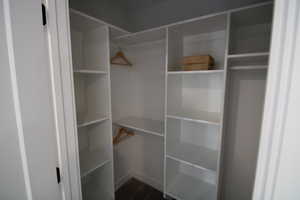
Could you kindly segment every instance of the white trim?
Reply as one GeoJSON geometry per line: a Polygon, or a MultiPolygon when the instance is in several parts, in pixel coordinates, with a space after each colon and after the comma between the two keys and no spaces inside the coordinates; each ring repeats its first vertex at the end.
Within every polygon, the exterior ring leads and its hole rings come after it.
{"type": "Polygon", "coordinates": [[[267,84],[266,96],[259,153],[254,191],[253,196],[253,200],[274,199],[279,199],[275,196],[275,192],[279,192],[284,188],[275,188],[279,172],[280,159],[283,152],[282,147],[284,139],[288,132],[284,132],[287,121],[287,108],[290,102],[289,103],[290,90],[294,68],[299,67],[299,59],[295,61],[294,57],[300,51],[295,50],[297,40],[299,43],[299,34],[295,28],[300,26],[299,22],[300,4],[299,0],[277,0],[275,5],[274,16],[273,36],[272,40],[270,61],[267,84]]]}
{"type": "Polygon", "coordinates": [[[56,15],[57,31],[58,49],[53,50],[59,52],[59,57],[60,67],[54,69],[57,76],[57,80],[61,86],[60,90],[55,94],[57,99],[62,104],[60,110],[60,115],[64,122],[64,131],[65,136],[61,136],[66,138],[65,143],[61,142],[61,151],[67,151],[68,171],[70,187],[70,199],[75,200],[82,200],[79,160],[78,140],[77,135],[77,124],[74,98],[73,72],[71,50],[71,46],[69,20],[69,6],[67,0],[56,0],[56,13],[50,13],[50,15],[56,15]]]}
{"type": "Polygon", "coordinates": [[[19,143],[21,159],[24,178],[25,186],[26,190],[27,200],[33,200],[31,184],[28,165],[25,145],[23,125],[21,114],[21,111],[19,97],[19,91],[17,81],[16,69],[15,56],[14,47],[13,34],[11,24],[10,1],[11,0],[4,0],[3,3],[4,14],[4,18],[6,34],[6,39],[8,51],[8,55],[10,72],[10,76],[12,87],[13,100],[15,112],[16,121],[18,133],[18,143],[19,143]]]}
{"type": "Polygon", "coordinates": [[[64,114],[63,95],[61,81],[62,83],[60,71],[61,67],[59,46],[58,33],[56,7],[56,1],[47,1],[47,9],[49,17],[47,28],[48,37],[50,69],[51,77],[51,84],[53,103],[54,114],[54,118],[56,133],[58,152],[58,164],[61,170],[62,182],[61,180],[62,199],[67,200],[71,199],[71,189],[68,158],[67,142],[65,125],[64,118],[64,114]]]}

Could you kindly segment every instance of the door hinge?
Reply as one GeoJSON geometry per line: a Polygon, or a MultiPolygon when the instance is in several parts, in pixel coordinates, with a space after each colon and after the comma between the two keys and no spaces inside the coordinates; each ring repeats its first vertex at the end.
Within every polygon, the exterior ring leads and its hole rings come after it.
{"type": "Polygon", "coordinates": [[[47,24],[46,8],[44,4],[42,4],[42,22],[44,26],[47,24]]]}
{"type": "Polygon", "coordinates": [[[59,184],[61,182],[61,178],[60,169],[59,167],[56,167],[56,171],[57,181],[59,184]]]}

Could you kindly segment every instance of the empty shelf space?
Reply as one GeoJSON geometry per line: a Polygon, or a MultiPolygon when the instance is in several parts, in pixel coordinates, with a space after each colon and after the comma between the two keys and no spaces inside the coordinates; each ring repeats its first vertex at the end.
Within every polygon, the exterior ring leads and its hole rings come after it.
{"type": "Polygon", "coordinates": [[[269,56],[269,52],[259,52],[255,53],[250,53],[236,54],[232,54],[228,55],[228,58],[239,58],[254,57],[269,56]]]}
{"type": "Polygon", "coordinates": [[[92,172],[110,162],[110,161],[107,155],[108,155],[107,152],[106,152],[102,150],[97,150],[91,151],[87,150],[84,150],[80,151],[80,167],[81,177],[84,177],[92,172]]]}
{"type": "Polygon", "coordinates": [[[218,73],[222,73],[225,71],[223,70],[201,70],[197,71],[168,71],[168,74],[171,75],[190,74],[211,74],[218,73]]]}
{"type": "Polygon", "coordinates": [[[184,162],[189,163],[194,166],[197,166],[205,170],[217,171],[218,155],[218,151],[214,150],[201,146],[197,146],[192,144],[184,143],[176,143],[178,144],[172,146],[168,145],[167,148],[167,155],[180,161],[184,162]]]}
{"type": "Polygon", "coordinates": [[[167,115],[168,118],[190,121],[195,122],[208,124],[215,125],[220,125],[220,113],[217,113],[204,111],[190,112],[183,111],[179,112],[172,112],[168,114],[167,115]]]}
{"type": "Polygon", "coordinates": [[[88,120],[77,125],[78,128],[80,128],[88,126],[99,123],[103,122],[109,119],[108,117],[103,117],[96,119],[92,120],[88,120]]]}
{"type": "Polygon", "coordinates": [[[228,69],[233,70],[265,70],[269,67],[266,65],[256,65],[258,66],[252,65],[254,66],[248,65],[250,66],[232,66],[228,69]]]}
{"type": "Polygon", "coordinates": [[[132,117],[129,117],[122,119],[115,122],[117,125],[128,128],[146,133],[153,134],[151,135],[163,136],[164,126],[162,121],[149,119],[145,118],[132,117]]]}
{"type": "Polygon", "coordinates": [[[215,180],[215,174],[212,174],[204,172],[199,169],[192,167],[171,159],[167,157],[167,176],[166,185],[167,183],[166,191],[170,196],[180,200],[216,200],[217,193],[216,190],[216,186],[214,182],[215,180]]]}
{"type": "Polygon", "coordinates": [[[102,70],[92,70],[78,69],[74,69],[74,73],[83,74],[107,74],[107,72],[102,70]]]}

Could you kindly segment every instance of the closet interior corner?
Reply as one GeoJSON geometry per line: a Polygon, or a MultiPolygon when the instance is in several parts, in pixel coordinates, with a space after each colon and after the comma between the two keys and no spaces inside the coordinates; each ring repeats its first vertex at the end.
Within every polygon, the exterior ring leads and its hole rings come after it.
{"type": "Polygon", "coordinates": [[[74,87],[75,95],[79,160],[83,200],[94,200],[98,199],[109,200],[115,199],[115,191],[133,177],[162,192],[164,196],[180,200],[185,200],[250,199],[253,185],[264,99],[271,33],[273,3],[265,4],[227,11],[135,33],[134,34],[76,10],[70,8],[70,22],[74,87]],[[184,70],[183,57],[207,55],[213,58],[213,64],[208,70],[184,70]],[[111,58],[121,51],[128,61],[126,65],[111,63],[111,58]],[[112,142],[121,129],[130,134],[121,139],[119,133],[118,142],[112,142]],[[244,174],[249,180],[241,179],[244,174]]]}

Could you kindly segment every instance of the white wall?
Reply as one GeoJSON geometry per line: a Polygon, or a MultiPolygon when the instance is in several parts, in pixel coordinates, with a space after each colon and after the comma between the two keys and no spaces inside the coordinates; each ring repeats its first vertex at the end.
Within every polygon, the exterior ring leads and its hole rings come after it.
{"type": "Polygon", "coordinates": [[[0,158],[1,164],[0,177],[0,199],[12,200],[19,199],[26,199],[26,189],[23,170],[22,163],[22,158],[20,150],[16,118],[15,117],[15,112],[13,98],[11,81],[10,72],[7,49],[6,41],[6,37],[4,23],[4,18],[3,1],[0,1],[0,61],[1,65],[0,70],[0,87],[1,99],[0,108],[1,112],[0,117],[0,158]]]}
{"type": "Polygon", "coordinates": [[[0,144],[1,148],[0,159],[0,199],[11,200],[25,199],[28,200],[36,199],[51,200],[58,200],[62,198],[61,188],[57,182],[56,173],[56,168],[58,165],[58,156],[52,97],[50,70],[50,64],[48,50],[48,40],[47,29],[42,25],[41,8],[41,0],[18,1],[0,0],[0,42],[1,56],[0,60],[1,72],[0,82],[1,100],[1,112],[0,117],[1,123],[0,144]]]}

